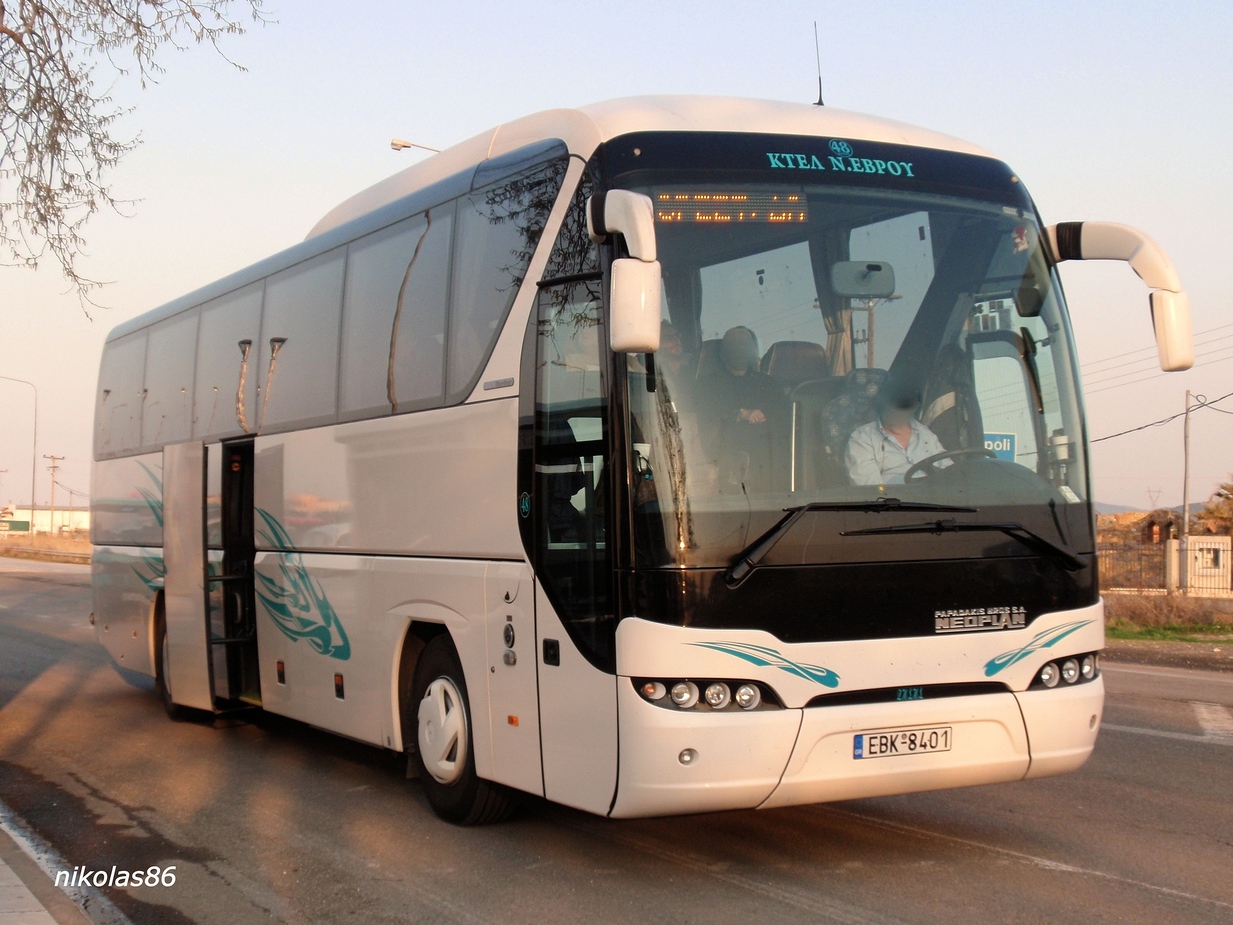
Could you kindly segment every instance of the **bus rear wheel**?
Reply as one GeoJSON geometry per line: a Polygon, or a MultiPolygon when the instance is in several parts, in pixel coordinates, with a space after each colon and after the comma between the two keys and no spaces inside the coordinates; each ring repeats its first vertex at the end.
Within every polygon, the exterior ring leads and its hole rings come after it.
{"type": "Polygon", "coordinates": [[[185,708],[175,703],[172,698],[169,668],[169,647],[165,621],[160,612],[157,622],[155,688],[168,717],[176,721],[188,718],[185,708]]]}
{"type": "Polygon", "coordinates": [[[420,655],[406,708],[416,716],[416,744],[414,758],[427,800],[439,817],[459,825],[489,824],[504,819],[513,808],[512,794],[506,787],[478,778],[475,768],[469,705],[464,677],[455,648],[448,634],[442,634],[431,641],[420,655]]]}

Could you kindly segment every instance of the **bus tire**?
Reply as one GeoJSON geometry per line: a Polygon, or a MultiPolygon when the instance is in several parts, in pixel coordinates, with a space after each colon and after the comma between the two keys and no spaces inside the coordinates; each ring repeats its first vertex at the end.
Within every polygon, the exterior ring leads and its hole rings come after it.
{"type": "Polygon", "coordinates": [[[155,678],[155,688],[166,714],[173,720],[178,721],[188,718],[187,709],[173,702],[169,680],[169,649],[165,621],[160,607],[156,617],[155,678]]]}
{"type": "Polygon", "coordinates": [[[405,706],[415,719],[416,737],[414,759],[427,800],[438,817],[461,826],[496,823],[508,816],[513,807],[512,793],[506,787],[479,778],[475,772],[472,726],[466,685],[455,647],[448,634],[441,634],[428,643],[418,659],[410,696],[405,706]]]}

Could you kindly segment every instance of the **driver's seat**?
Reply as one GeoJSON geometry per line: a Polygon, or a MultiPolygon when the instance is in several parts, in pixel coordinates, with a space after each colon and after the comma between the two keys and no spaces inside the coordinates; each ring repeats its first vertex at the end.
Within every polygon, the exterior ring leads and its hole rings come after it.
{"type": "Polygon", "coordinates": [[[828,404],[822,413],[821,432],[823,467],[828,474],[828,481],[842,485],[850,484],[845,458],[848,441],[855,429],[877,418],[876,399],[887,376],[887,370],[872,368],[859,368],[851,371],[845,379],[840,394],[828,404]]]}

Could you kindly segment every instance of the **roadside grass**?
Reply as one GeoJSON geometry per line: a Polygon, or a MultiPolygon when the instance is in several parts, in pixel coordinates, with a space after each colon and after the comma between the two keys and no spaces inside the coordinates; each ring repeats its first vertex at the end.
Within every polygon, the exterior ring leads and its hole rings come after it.
{"type": "Polygon", "coordinates": [[[1152,596],[1121,594],[1105,594],[1106,634],[1109,639],[1197,642],[1233,641],[1233,613],[1222,608],[1229,605],[1224,600],[1181,597],[1177,595],[1152,596]]]}
{"type": "Polygon", "coordinates": [[[48,533],[26,534],[0,534],[0,556],[12,558],[59,562],[80,562],[87,561],[92,548],[88,533],[82,533],[53,535],[48,533]]]}

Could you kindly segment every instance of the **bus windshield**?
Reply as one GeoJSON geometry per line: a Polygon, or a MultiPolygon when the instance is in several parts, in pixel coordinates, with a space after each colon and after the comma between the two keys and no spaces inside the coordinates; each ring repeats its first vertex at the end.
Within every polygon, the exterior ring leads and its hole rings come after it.
{"type": "Polygon", "coordinates": [[[999,195],[890,182],[834,183],[834,173],[644,170],[622,176],[620,185],[652,197],[664,284],[663,330],[657,354],[624,356],[636,565],[726,567],[791,509],[815,503],[817,510],[768,555],[771,565],[1040,554],[1048,546],[995,527],[1013,523],[1063,549],[1091,552],[1085,441],[1070,331],[1056,274],[1047,259],[1034,209],[1012,176],[999,195]],[[894,508],[893,518],[869,513],[894,508]]]}

